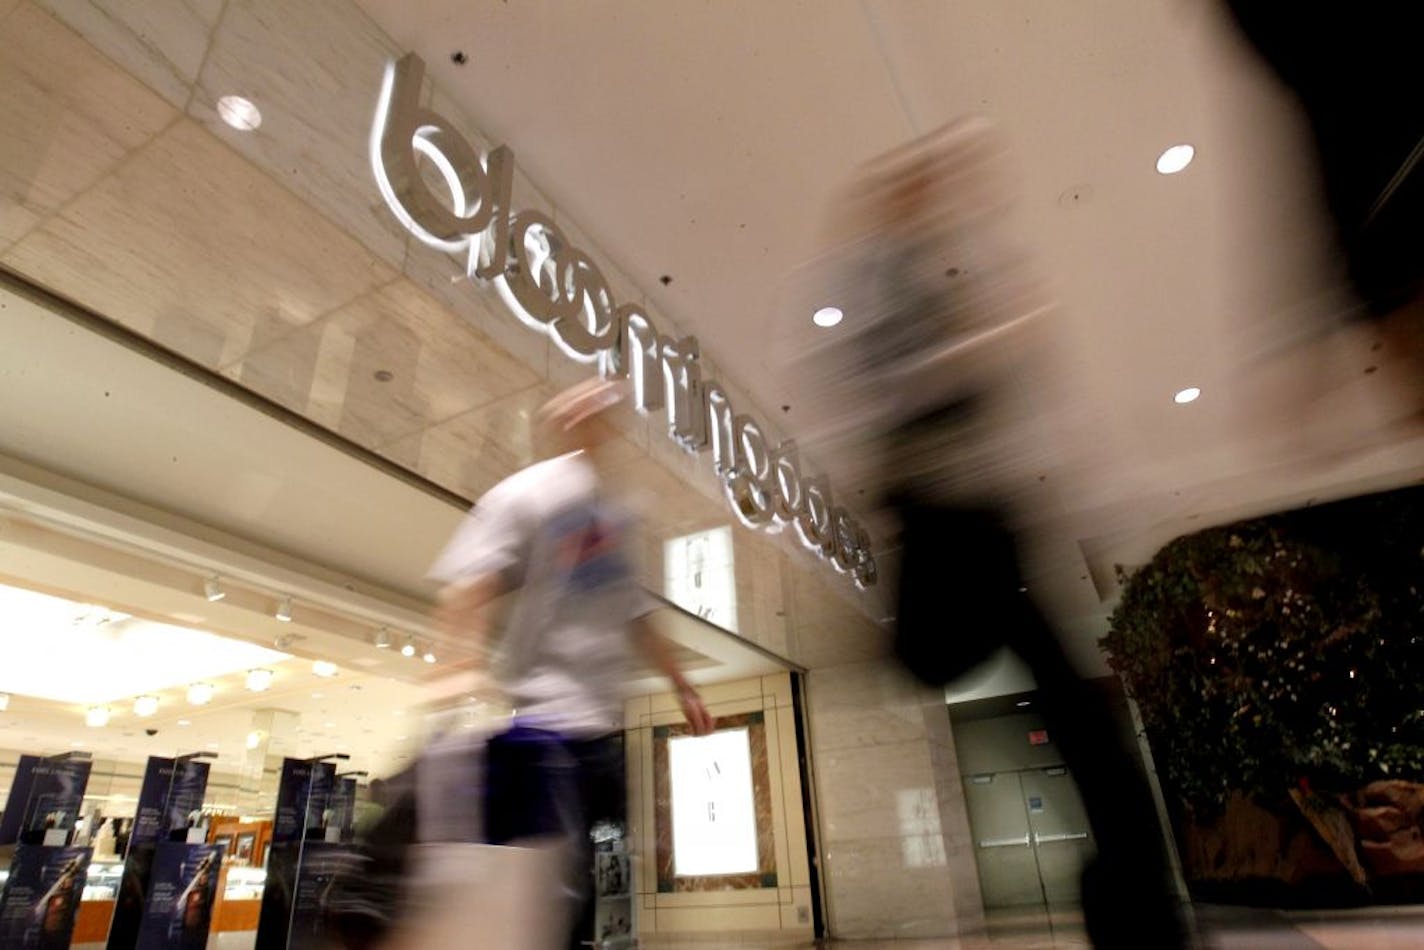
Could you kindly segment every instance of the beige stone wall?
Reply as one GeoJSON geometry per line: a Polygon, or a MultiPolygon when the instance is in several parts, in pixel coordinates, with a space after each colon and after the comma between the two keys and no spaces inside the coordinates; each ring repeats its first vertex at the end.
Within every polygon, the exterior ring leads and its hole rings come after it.
{"type": "Polygon", "coordinates": [[[982,924],[982,907],[964,797],[943,693],[912,683],[892,662],[884,658],[811,670],[807,677],[809,731],[822,853],[822,885],[826,893],[831,935],[841,938],[948,936],[972,930],[982,924]]]}

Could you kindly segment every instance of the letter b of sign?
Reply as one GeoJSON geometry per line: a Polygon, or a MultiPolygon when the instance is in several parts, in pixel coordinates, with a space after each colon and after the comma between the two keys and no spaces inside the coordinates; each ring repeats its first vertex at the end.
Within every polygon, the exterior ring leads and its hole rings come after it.
{"type": "Polygon", "coordinates": [[[503,146],[490,152],[488,169],[468,141],[439,114],[418,104],[425,65],[415,54],[408,54],[388,70],[377,109],[372,158],[379,187],[389,206],[412,232],[426,243],[453,253],[464,249],[468,242],[500,218],[499,211],[508,208],[513,156],[503,146]],[[420,157],[427,159],[442,176],[449,194],[443,197],[433,190],[421,174],[420,157]]]}

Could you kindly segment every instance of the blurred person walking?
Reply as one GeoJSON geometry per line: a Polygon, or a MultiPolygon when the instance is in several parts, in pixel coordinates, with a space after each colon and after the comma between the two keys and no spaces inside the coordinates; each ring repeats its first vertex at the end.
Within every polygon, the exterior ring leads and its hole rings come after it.
{"type": "Polygon", "coordinates": [[[480,499],[429,572],[444,583],[436,619],[443,629],[493,650],[492,672],[517,714],[510,728],[491,738],[486,749],[485,838],[491,845],[567,841],[570,846],[568,947],[587,946],[594,938],[592,829],[599,821],[626,822],[626,780],[622,740],[624,693],[639,654],[672,682],[691,730],[701,736],[713,730],[712,718],[649,616],[659,605],[636,584],[630,565],[631,515],[609,495],[603,451],[611,433],[604,414],[622,401],[622,389],[612,381],[590,380],[553,397],[536,415],[536,443],[548,457],[501,481],[480,499]],[[489,606],[508,592],[516,595],[501,637],[494,639],[489,606]]]}
{"type": "Polygon", "coordinates": [[[1189,943],[1171,887],[1164,838],[1148,787],[1103,696],[1078,676],[1058,637],[1023,585],[1016,535],[1025,499],[1050,461],[1042,408],[1032,403],[1048,301],[1015,243],[1005,238],[1009,190],[1002,179],[1002,147],[988,122],[975,119],[957,122],[871,163],[839,205],[848,211],[833,248],[811,271],[818,299],[835,300],[845,320],[820,346],[798,345],[799,378],[810,388],[800,402],[821,408],[812,439],[835,447],[834,457],[871,459],[853,479],[875,494],[899,531],[901,561],[894,605],[896,653],[912,675],[941,688],[1006,645],[1027,663],[1039,687],[1038,703],[1081,792],[1098,851],[1083,873],[1082,902],[1088,934],[1097,948],[1175,948],[1189,943]]]}

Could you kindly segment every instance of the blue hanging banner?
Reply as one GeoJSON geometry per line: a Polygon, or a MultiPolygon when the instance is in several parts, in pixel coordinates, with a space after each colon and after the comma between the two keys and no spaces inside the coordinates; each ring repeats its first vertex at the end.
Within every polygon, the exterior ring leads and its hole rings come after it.
{"type": "Polygon", "coordinates": [[[210,764],[187,755],[178,759],[150,756],[145,770],[135,819],[124,860],[123,875],[105,950],[134,950],[151,892],[152,873],[158,847],[171,840],[184,841],[196,814],[200,816],[210,769],[210,764]]]}
{"type": "Polygon", "coordinates": [[[64,950],[69,946],[92,852],[89,848],[30,845],[21,843],[16,849],[6,884],[0,894],[0,950],[64,950]]]}
{"type": "Polygon", "coordinates": [[[331,816],[331,801],[337,766],[331,761],[287,759],[283,760],[278,788],[255,950],[285,950],[297,944],[295,935],[299,929],[303,934],[320,927],[319,909],[311,906],[312,887],[304,866],[307,843],[325,841],[327,823],[331,816]]]}
{"type": "Polygon", "coordinates": [[[135,950],[204,950],[207,944],[220,874],[224,849],[222,845],[194,844],[172,841],[158,843],[154,855],[148,893],[135,950]]]}

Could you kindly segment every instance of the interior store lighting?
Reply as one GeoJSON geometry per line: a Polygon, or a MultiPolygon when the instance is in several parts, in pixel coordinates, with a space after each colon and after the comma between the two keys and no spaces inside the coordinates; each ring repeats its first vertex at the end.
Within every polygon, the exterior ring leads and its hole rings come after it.
{"type": "Polygon", "coordinates": [[[400,651],[403,656],[408,657],[414,656],[416,652],[416,646],[413,639],[407,638],[400,651]]]}
{"type": "Polygon", "coordinates": [[[6,693],[0,693],[0,712],[4,712],[7,710],[10,703],[10,694],[6,693]]]}
{"type": "Polygon", "coordinates": [[[144,718],[152,716],[156,713],[159,707],[159,697],[152,695],[144,695],[138,697],[134,700],[133,709],[134,714],[139,717],[144,718]]]}
{"type": "Polygon", "coordinates": [[[314,660],[312,666],[312,673],[318,677],[327,678],[334,677],[337,673],[337,666],[332,662],[324,660],[314,660]]]}
{"type": "Polygon", "coordinates": [[[423,661],[429,664],[433,664],[437,661],[437,657],[431,648],[427,646],[422,657],[423,661]]]}
{"type": "Polygon", "coordinates": [[[817,326],[827,328],[836,326],[843,318],[843,312],[840,308],[828,306],[817,309],[812,316],[813,323],[817,326]]]}
{"type": "Polygon", "coordinates": [[[248,671],[246,679],[246,686],[248,690],[255,692],[266,691],[273,683],[274,674],[272,669],[258,668],[248,671]]]}
{"type": "Polygon", "coordinates": [[[391,637],[389,632],[386,627],[381,627],[375,633],[373,640],[375,647],[379,649],[386,649],[390,647],[391,643],[391,637]]]}
{"type": "Polygon", "coordinates": [[[223,600],[226,596],[226,592],[221,588],[218,576],[213,576],[205,580],[204,585],[205,596],[208,602],[217,602],[223,600]]]}
{"type": "Polygon", "coordinates": [[[187,691],[187,701],[193,705],[204,705],[211,701],[214,694],[214,688],[211,683],[201,682],[190,685],[187,691]]]}
{"type": "Polygon", "coordinates": [[[86,725],[90,727],[101,728],[107,726],[110,720],[110,709],[106,706],[95,706],[89,708],[86,712],[85,719],[86,725]]]}
{"type": "Polygon", "coordinates": [[[281,622],[288,623],[292,621],[292,604],[290,596],[283,596],[280,601],[274,615],[276,620],[281,622]]]}
{"type": "Polygon", "coordinates": [[[1201,390],[1196,387],[1187,387],[1177,392],[1174,396],[1174,402],[1180,405],[1184,405],[1192,402],[1199,398],[1201,394],[1201,390]]]}

